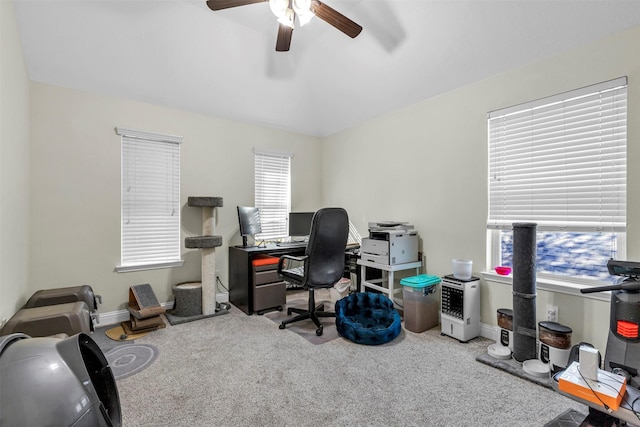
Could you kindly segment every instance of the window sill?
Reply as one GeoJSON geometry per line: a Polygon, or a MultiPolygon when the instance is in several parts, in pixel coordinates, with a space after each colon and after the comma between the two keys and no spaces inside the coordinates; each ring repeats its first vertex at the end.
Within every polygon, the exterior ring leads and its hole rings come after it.
{"type": "Polygon", "coordinates": [[[176,261],[160,263],[147,264],[127,265],[124,266],[120,265],[115,267],[115,271],[119,273],[123,273],[130,272],[147,270],[160,269],[177,267],[181,267],[184,263],[184,259],[176,261]]]}
{"type": "MultiPolygon", "coordinates": [[[[580,293],[580,289],[591,285],[573,283],[564,281],[538,277],[536,280],[536,289],[541,290],[566,294],[609,302],[610,300],[610,291],[599,292],[586,294],[580,293]]],[[[513,277],[511,274],[507,276],[503,276],[491,271],[486,271],[480,273],[485,280],[505,284],[512,285],[513,277]]]]}

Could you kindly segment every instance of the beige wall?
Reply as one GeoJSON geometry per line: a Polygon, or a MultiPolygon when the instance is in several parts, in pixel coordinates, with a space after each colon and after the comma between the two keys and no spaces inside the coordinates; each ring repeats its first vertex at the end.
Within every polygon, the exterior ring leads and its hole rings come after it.
{"type": "Polygon", "coordinates": [[[0,321],[10,318],[28,295],[28,252],[29,230],[28,225],[29,207],[29,83],[26,72],[16,25],[12,2],[0,1],[0,321]]]}
{"type": "MultiPolygon", "coordinates": [[[[451,258],[472,259],[476,276],[487,267],[486,237],[487,199],[487,113],[494,110],[622,76],[629,76],[628,142],[629,167],[628,182],[628,259],[640,260],[640,168],[635,167],[640,161],[640,60],[637,49],[640,42],[640,27],[556,57],[470,85],[331,136],[324,141],[323,158],[323,190],[326,203],[344,205],[361,234],[367,235],[367,221],[386,220],[403,220],[414,224],[420,233],[428,273],[440,276],[451,273],[451,258]]],[[[603,350],[608,322],[608,303],[584,298],[540,291],[538,297],[538,317],[542,318],[547,302],[559,305],[559,321],[574,328],[574,341],[583,340],[596,344],[603,350]]],[[[482,281],[482,323],[496,325],[496,308],[511,307],[511,286],[482,281]]]]}
{"type": "MultiPolygon", "coordinates": [[[[11,2],[0,2],[1,33],[0,162],[0,316],[9,318],[34,290],[87,283],[105,298],[101,313],[124,308],[129,285],[151,283],[161,301],[171,300],[171,284],[200,278],[199,251],[183,249],[185,267],[132,273],[114,273],[120,251],[120,141],[113,128],[117,126],[182,135],[182,204],[191,195],[223,196],[225,206],[218,211],[217,234],[223,235],[225,246],[218,250],[218,265],[224,284],[228,283],[226,245],[238,243],[235,205],[253,202],[252,147],[295,151],[293,166],[293,209],[308,210],[324,205],[344,205],[361,234],[366,235],[368,220],[408,220],[419,229],[428,273],[439,275],[451,273],[450,259],[457,257],[473,259],[475,275],[486,267],[486,112],[624,75],[629,77],[628,259],[640,260],[640,169],[632,167],[640,160],[640,61],[635,48],[640,41],[640,27],[547,60],[479,82],[382,117],[324,139],[320,145],[315,138],[99,95],[27,82],[11,2]]],[[[603,350],[608,319],[608,303],[564,294],[540,291],[537,298],[540,318],[547,303],[559,306],[560,321],[574,328],[574,341],[590,341],[603,350]]],[[[482,322],[494,326],[496,308],[511,306],[511,286],[482,280],[482,322]]],[[[184,206],[182,213],[183,237],[201,233],[201,212],[184,206]]]]}
{"type": "Polygon", "coordinates": [[[229,243],[239,244],[236,205],[253,204],[253,147],[294,152],[292,171],[294,186],[292,200],[294,208],[315,209],[320,204],[319,147],[317,139],[309,137],[116,98],[80,92],[32,82],[31,89],[31,166],[32,192],[30,217],[31,247],[30,255],[31,291],[44,288],[90,284],[104,299],[100,312],[107,312],[125,308],[129,286],[150,282],[160,302],[172,300],[171,286],[179,282],[200,280],[201,257],[198,250],[183,249],[184,267],[125,273],[113,272],[120,259],[120,138],[114,131],[115,126],[183,136],[181,165],[182,237],[200,235],[202,231],[201,209],[186,207],[187,196],[223,196],[224,207],[217,209],[216,234],[223,236],[224,246],[216,250],[217,266],[223,283],[227,284],[227,248],[229,243]]]}

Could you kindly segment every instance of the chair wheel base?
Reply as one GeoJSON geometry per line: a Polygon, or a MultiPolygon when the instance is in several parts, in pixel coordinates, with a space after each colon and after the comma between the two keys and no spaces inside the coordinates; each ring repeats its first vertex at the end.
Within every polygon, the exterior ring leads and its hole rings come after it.
{"type": "Polygon", "coordinates": [[[279,329],[285,329],[286,325],[283,323],[282,322],[279,326],[279,329]]]}
{"type": "Polygon", "coordinates": [[[317,336],[321,336],[323,333],[323,327],[318,327],[320,328],[316,329],[316,334],[317,336]]]}

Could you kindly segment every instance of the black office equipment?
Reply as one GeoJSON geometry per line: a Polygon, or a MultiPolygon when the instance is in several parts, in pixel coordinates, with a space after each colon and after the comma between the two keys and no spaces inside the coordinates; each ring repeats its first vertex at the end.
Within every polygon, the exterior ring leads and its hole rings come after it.
{"type": "Polygon", "coordinates": [[[293,238],[294,237],[306,237],[310,235],[312,220],[315,212],[289,212],[288,231],[288,235],[293,238]]]}
{"type": "Polygon", "coordinates": [[[285,254],[298,255],[303,255],[306,247],[306,242],[296,242],[298,243],[284,246],[280,246],[270,242],[260,246],[229,246],[229,299],[232,304],[249,316],[257,311],[263,311],[267,308],[264,304],[268,294],[272,292],[279,294],[285,292],[286,285],[280,279],[274,283],[266,283],[262,280],[256,280],[255,271],[253,261],[266,256],[280,257],[285,254]],[[255,307],[259,307],[256,311],[255,307]]]}
{"type": "Polygon", "coordinates": [[[279,327],[283,329],[290,323],[310,318],[316,325],[316,335],[320,336],[323,332],[323,327],[318,317],[335,317],[335,312],[325,312],[322,304],[316,307],[314,289],[319,288],[331,288],[343,276],[345,264],[345,252],[349,229],[348,213],[342,208],[324,208],[317,211],[313,217],[309,239],[304,256],[298,257],[287,255],[281,256],[278,265],[278,274],[286,281],[305,288],[309,290],[308,310],[289,307],[287,310],[288,314],[297,313],[298,316],[284,320],[279,327]]]}
{"type": "Polygon", "coordinates": [[[286,288],[285,284],[279,276],[277,272],[277,265],[280,258],[268,255],[256,255],[252,261],[252,278],[253,310],[259,314],[263,314],[266,310],[275,309],[282,311],[283,307],[286,303],[286,288]]]}
{"type": "MultiPolygon", "coordinates": [[[[266,256],[279,257],[286,254],[301,256],[305,254],[307,242],[290,242],[285,245],[281,243],[267,243],[260,246],[229,246],[229,299],[232,304],[246,314],[251,315],[256,312],[260,313],[273,306],[271,293],[281,294],[287,287],[280,279],[275,282],[266,282],[262,280],[257,280],[253,261],[266,256]]],[[[356,264],[359,257],[358,250],[349,249],[344,252],[344,275],[349,278],[351,274],[356,274],[356,288],[360,287],[360,266],[356,264]]],[[[368,277],[374,276],[381,271],[376,270],[368,274],[368,277]]]]}
{"type": "Polygon", "coordinates": [[[259,207],[251,207],[237,206],[240,232],[243,240],[243,247],[247,247],[247,236],[254,236],[262,232],[260,213],[259,207]]]}

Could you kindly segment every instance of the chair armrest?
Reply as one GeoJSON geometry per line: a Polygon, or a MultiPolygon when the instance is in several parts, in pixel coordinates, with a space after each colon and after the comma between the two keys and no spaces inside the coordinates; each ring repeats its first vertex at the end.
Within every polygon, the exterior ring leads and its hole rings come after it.
{"type": "Polygon", "coordinates": [[[280,274],[282,270],[287,268],[287,265],[289,261],[295,261],[299,263],[304,264],[308,256],[304,255],[304,256],[282,255],[279,259],[277,270],[278,274],[280,274]]]}

